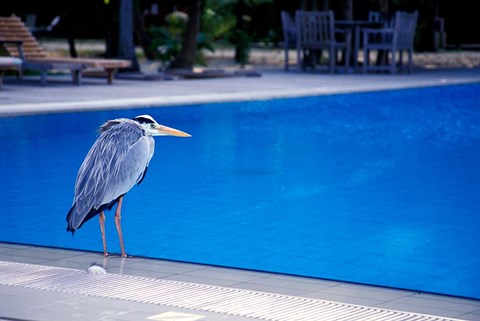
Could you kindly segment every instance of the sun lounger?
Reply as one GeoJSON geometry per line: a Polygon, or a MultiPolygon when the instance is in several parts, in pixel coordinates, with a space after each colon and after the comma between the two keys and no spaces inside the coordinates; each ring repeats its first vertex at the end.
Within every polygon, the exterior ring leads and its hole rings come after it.
{"type": "Polygon", "coordinates": [[[72,73],[74,83],[80,84],[82,72],[93,69],[96,70],[100,69],[105,72],[108,84],[113,82],[115,72],[120,68],[128,68],[131,64],[130,60],[108,59],[57,57],[51,57],[41,46],[19,17],[13,16],[8,17],[0,17],[0,45],[3,41],[3,46],[8,55],[22,59],[23,63],[22,68],[40,71],[42,83],[46,83],[46,76],[48,71],[53,69],[68,70],[72,73]]]}

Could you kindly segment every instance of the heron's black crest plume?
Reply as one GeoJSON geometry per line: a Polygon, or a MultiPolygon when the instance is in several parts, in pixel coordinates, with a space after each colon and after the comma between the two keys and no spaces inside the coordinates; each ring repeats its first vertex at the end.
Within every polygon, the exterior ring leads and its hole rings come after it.
{"type": "Polygon", "coordinates": [[[156,122],[149,116],[147,115],[140,115],[142,116],[138,116],[132,119],[135,121],[136,121],[141,124],[151,124],[156,122]]]}
{"type": "Polygon", "coordinates": [[[99,132],[102,133],[108,130],[112,127],[121,123],[119,119],[118,121],[117,119],[115,120],[110,120],[105,123],[99,128],[99,132]]]}

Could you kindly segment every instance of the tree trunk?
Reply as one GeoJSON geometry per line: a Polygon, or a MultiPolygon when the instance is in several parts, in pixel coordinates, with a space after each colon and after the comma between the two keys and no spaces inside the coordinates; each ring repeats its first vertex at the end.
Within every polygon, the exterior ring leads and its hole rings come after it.
{"type": "Polygon", "coordinates": [[[139,68],[135,53],[135,47],[133,37],[133,0],[120,0],[119,17],[119,40],[118,49],[119,58],[127,59],[132,62],[131,70],[138,70],[139,68]]]}
{"type": "Polygon", "coordinates": [[[74,58],[77,58],[78,56],[75,44],[75,39],[73,35],[69,35],[68,37],[67,35],[67,41],[68,43],[70,56],[74,58]]]}
{"type": "Polygon", "coordinates": [[[195,56],[197,45],[197,36],[200,30],[201,19],[203,4],[203,0],[189,0],[188,10],[189,12],[189,18],[187,24],[187,30],[183,44],[181,49],[179,53],[175,59],[169,67],[169,69],[192,69],[195,61],[195,56]]]}
{"type": "Polygon", "coordinates": [[[323,1],[322,2],[322,10],[325,11],[330,10],[330,2],[329,0],[325,0],[323,1]]]}
{"type": "Polygon", "coordinates": [[[340,17],[336,19],[340,20],[353,20],[353,0],[343,0],[341,9],[340,16],[340,17]]]}
{"type": "Polygon", "coordinates": [[[387,0],[379,0],[379,11],[387,15],[389,12],[389,1],[387,0]]]}
{"type": "Polygon", "coordinates": [[[142,48],[144,52],[145,57],[150,60],[156,59],[155,58],[154,50],[151,49],[152,42],[152,38],[146,29],[145,24],[144,18],[140,10],[139,5],[140,7],[139,0],[136,0],[134,6],[134,16],[135,36],[139,44],[142,48]]]}
{"type": "Polygon", "coordinates": [[[105,58],[113,58],[118,57],[118,41],[119,39],[118,34],[119,26],[118,17],[119,7],[117,1],[110,1],[109,3],[104,5],[104,12],[106,23],[105,37],[106,47],[106,51],[105,58]]]}
{"type": "Polygon", "coordinates": [[[236,10],[235,15],[236,13],[236,30],[237,34],[235,37],[235,53],[234,58],[237,63],[245,64],[248,60],[246,51],[249,50],[245,46],[245,44],[242,38],[245,34],[245,24],[243,18],[244,13],[245,9],[245,4],[244,0],[237,0],[236,10]]]}

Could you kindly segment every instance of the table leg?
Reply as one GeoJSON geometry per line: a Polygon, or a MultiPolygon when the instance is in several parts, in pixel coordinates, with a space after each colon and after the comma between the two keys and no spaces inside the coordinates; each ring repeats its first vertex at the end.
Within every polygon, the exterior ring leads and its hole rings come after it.
{"type": "Polygon", "coordinates": [[[360,26],[356,25],[358,26],[355,26],[355,33],[354,38],[355,36],[354,43],[354,71],[357,71],[358,65],[358,57],[360,38],[360,26]]]}

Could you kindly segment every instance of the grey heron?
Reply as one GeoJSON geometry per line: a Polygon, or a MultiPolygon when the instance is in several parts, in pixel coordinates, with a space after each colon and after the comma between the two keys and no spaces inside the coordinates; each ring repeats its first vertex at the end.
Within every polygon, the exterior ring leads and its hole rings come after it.
{"type": "Polygon", "coordinates": [[[158,124],[150,115],[141,115],[131,119],[122,118],[107,121],[99,128],[99,136],[86,156],[78,172],[75,185],[75,193],[72,207],[68,213],[66,219],[68,223],[67,232],[72,232],[72,234],[86,222],[98,214],[104,252],[104,256],[108,256],[105,232],[105,216],[104,211],[109,210],[117,203],[114,219],[119,237],[122,258],[126,257],[121,226],[121,208],[124,195],[136,184],[140,184],[145,176],[151,159],[154,153],[155,142],[152,136],[171,136],[190,137],[188,133],[158,124]]]}

